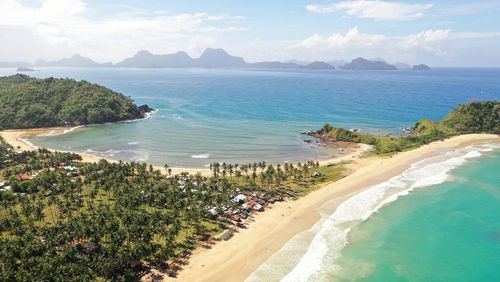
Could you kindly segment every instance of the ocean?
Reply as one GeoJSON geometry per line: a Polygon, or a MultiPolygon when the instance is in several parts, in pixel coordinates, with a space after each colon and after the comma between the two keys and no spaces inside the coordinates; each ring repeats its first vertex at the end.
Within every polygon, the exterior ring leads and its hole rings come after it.
{"type": "Polygon", "coordinates": [[[334,203],[326,203],[320,210],[322,218],[313,228],[297,235],[256,270],[246,281],[440,281],[500,281],[500,176],[500,143],[472,146],[429,158],[413,164],[408,170],[390,180],[370,187],[342,203],[335,210],[334,203]]]}
{"type": "MultiPolygon", "coordinates": [[[[420,118],[440,119],[459,104],[473,100],[500,100],[500,69],[456,69],[438,68],[428,71],[399,70],[395,71],[285,71],[251,70],[183,69],[114,69],[42,68],[27,74],[38,77],[68,77],[98,83],[131,97],[139,104],[147,104],[158,110],[150,119],[133,122],[82,127],[57,136],[38,136],[30,140],[33,144],[54,149],[84,152],[112,159],[132,161],[143,161],[161,166],[167,162],[171,167],[202,168],[214,162],[247,163],[262,161],[273,163],[326,158],[336,152],[312,143],[305,143],[302,132],[319,129],[325,122],[348,128],[359,128],[366,132],[401,134],[401,128],[413,125],[420,118]]],[[[15,69],[0,69],[0,75],[15,74],[15,69]]]]}

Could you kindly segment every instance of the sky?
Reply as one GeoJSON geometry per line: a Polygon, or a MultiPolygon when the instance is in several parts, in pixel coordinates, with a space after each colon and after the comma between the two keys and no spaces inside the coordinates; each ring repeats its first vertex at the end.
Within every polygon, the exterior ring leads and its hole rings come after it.
{"type": "Polygon", "coordinates": [[[424,63],[434,66],[475,66],[500,67],[500,0],[490,1],[434,0],[425,1],[355,0],[338,1],[324,0],[177,0],[0,0],[0,61],[25,61],[32,62],[39,58],[51,60],[71,56],[77,53],[100,62],[118,62],[140,50],[148,50],[154,53],[163,54],[184,50],[194,57],[199,56],[205,48],[223,48],[231,54],[243,57],[249,62],[272,60],[328,61],[339,60],[349,60],[361,56],[367,58],[383,58],[389,62],[424,63]]]}

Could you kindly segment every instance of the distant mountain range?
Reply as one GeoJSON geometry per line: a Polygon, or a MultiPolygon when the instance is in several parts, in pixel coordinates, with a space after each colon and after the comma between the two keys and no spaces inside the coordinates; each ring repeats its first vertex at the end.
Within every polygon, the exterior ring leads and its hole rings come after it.
{"type": "Polygon", "coordinates": [[[404,63],[400,62],[398,62],[393,65],[395,66],[399,69],[410,69],[413,67],[409,64],[404,63]]]}
{"type": "Polygon", "coordinates": [[[35,66],[42,67],[111,67],[114,65],[110,62],[102,64],[94,62],[93,60],[82,56],[76,53],[75,55],[69,58],[64,58],[59,60],[51,61],[47,61],[40,59],[35,62],[35,66]]]}
{"type": "Polygon", "coordinates": [[[412,68],[412,70],[430,70],[430,67],[424,64],[420,64],[418,65],[414,65],[412,68]]]}
{"type": "MultiPolygon", "coordinates": [[[[336,68],[351,70],[385,70],[408,69],[412,68],[409,64],[399,63],[395,65],[389,64],[382,59],[376,59],[368,60],[360,57],[353,60],[349,63],[343,61],[333,60],[328,62],[318,61],[313,62],[291,61],[286,62],[270,61],[251,63],[246,62],[243,58],[231,55],[222,49],[207,48],[198,58],[193,58],[183,51],[171,54],[166,54],[158,55],[145,50],[139,51],[135,55],[115,64],[109,63],[98,63],[89,58],[84,57],[78,54],[71,57],[52,61],[38,60],[33,64],[21,62],[0,62],[0,67],[28,67],[32,66],[39,67],[119,67],[142,68],[250,68],[273,69],[300,69],[323,70],[332,70],[336,68]]],[[[422,65],[416,65],[417,69],[423,69],[422,65]]]]}

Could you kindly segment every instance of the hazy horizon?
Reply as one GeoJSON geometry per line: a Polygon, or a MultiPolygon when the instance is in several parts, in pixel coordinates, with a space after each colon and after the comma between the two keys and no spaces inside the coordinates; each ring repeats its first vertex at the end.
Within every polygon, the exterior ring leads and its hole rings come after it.
{"type": "Polygon", "coordinates": [[[141,50],[147,50],[155,54],[168,54],[183,50],[196,59],[206,48],[222,48],[232,55],[242,57],[248,62],[269,61],[350,61],[357,57],[372,58],[382,58],[390,63],[425,64],[435,67],[500,67],[500,19],[496,16],[500,10],[500,1],[324,1],[320,0],[294,1],[277,0],[270,3],[260,4],[226,0],[214,2],[200,0],[188,1],[169,1],[147,0],[141,2],[112,0],[104,2],[93,0],[0,0],[0,61],[19,61],[33,63],[38,59],[51,60],[66,58],[79,54],[100,63],[109,62],[117,63],[141,50]]]}

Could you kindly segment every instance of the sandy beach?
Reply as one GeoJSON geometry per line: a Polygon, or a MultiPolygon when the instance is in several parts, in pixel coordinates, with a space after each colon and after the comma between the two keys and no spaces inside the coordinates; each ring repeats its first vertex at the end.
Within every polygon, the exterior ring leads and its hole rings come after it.
{"type": "Polygon", "coordinates": [[[320,218],[318,210],[324,203],[333,201],[339,204],[344,200],[372,185],[385,181],[409,168],[411,164],[425,158],[477,143],[500,142],[500,137],[496,135],[484,134],[469,134],[435,142],[410,151],[404,152],[388,157],[372,157],[359,159],[351,164],[351,168],[355,170],[352,174],[340,180],[315,191],[306,196],[295,201],[278,203],[265,212],[255,215],[255,222],[250,224],[249,228],[242,230],[229,240],[219,242],[210,249],[201,249],[195,252],[189,263],[180,273],[177,279],[165,278],[174,281],[243,281],[274,253],[295,235],[300,233],[312,227],[320,218]]]}
{"type": "MultiPolygon", "coordinates": [[[[320,161],[321,166],[347,161],[349,168],[353,173],[338,181],[329,184],[295,201],[280,202],[275,204],[264,212],[255,215],[252,222],[247,229],[241,229],[229,241],[220,241],[209,249],[197,249],[188,263],[175,279],[164,278],[168,281],[243,281],[273,254],[294,236],[312,227],[321,218],[318,210],[324,203],[333,201],[338,205],[344,200],[370,186],[387,180],[403,172],[413,163],[428,157],[473,144],[489,142],[500,142],[500,136],[489,134],[470,134],[450,138],[443,141],[437,141],[413,150],[386,157],[362,157],[372,147],[364,144],[357,145],[343,155],[320,161]]],[[[44,128],[44,129],[0,131],[0,135],[9,143],[20,150],[33,150],[37,148],[23,138],[31,136],[67,130],[69,128],[44,128]]],[[[197,169],[171,168],[173,174],[182,172],[199,173],[206,175],[211,172],[207,169],[197,169]]],[[[81,154],[84,162],[93,162],[100,161],[98,157],[86,154],[81,154]]],[[[157,167],[164,172],[165,168],[157,167]]]]}
{"type": "MultiPolygon", "coordinates": [[[[0,136],[8,143],[19,150],[26,151],[35,150],[39,148],[25,139],[33,136],[45,134],[63,134],[65,131],[72,130],[72,128],[66,127],[51,127],[49,128],[27,129],[12,130],[8,130],[0,131],[0,136]]],[[[178,174],[182,172],[187,172],[191,174],[201,173],[203,175],[207,175],[211,173],[209,169],[173,168],[172,166],[171,171],[172,174],[178,174]]],[[[82,156],[82,162],[97,162],[102,159],[106,159],[91,154],[76,152],[82,156]]],[[[166,174],[167,170],[163,167],[154,167],[166,174]]],[[[116,160],[108,159],[108,161],[112,162],[116,162],[116,160]]]]}
{"type": "MultiPolygon", "coordinates": [[[[4,140],[15,148],[25,151],[35,150],[39,148],[29,142],[24,138],[30,138],[28,137],[33,136],[50,133],[57,134],[62,133],[66,130],[71,130],[71,128],[63,127],[53,127],[51,128],[28,129],[14,130],[8,130],[0,131],[0,135],[4,140]]],[[[82,162],[97,162],[102,158],[92,155],[83,153],[79,153],[82,157],[82,162]]]]}
{"type": "MultiPolygon", "coordinates": [[[[50,127],[48,128],[26,129],[5,130],[0,132],[0,136],[8,143],[19,150],[27,151],[39,149],[38,147],[28,141],[27,138],[39,135],[51,134],[54,135],[63,134],[68,131],[72,131],[76,127],[50,127]]],[[[371,149],[371,146],[364,144],[357,144],[345,149],[342,154],[333,156],[319,161],[320,165],[322,166],[339,163],[340,162],[355,160],[371,149]]],[[[194,168],[170,167],[171,173],[173,175],[185,172],[192,174],[196,174],[198,173],[204,176],[207,176],[211,174],[210,168],[194,168]]],[[[77,153],[82,156],[82,162],[97,162],[102,159],[105,159],[111,162],[116,162],[116,160],[105,158],[90,154],[77,152],[77,153]]],[[[155,166],[156,169],[159,169],[162,173],[167,174],[167,169],[159,166],[155,166]]]]}

